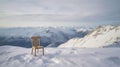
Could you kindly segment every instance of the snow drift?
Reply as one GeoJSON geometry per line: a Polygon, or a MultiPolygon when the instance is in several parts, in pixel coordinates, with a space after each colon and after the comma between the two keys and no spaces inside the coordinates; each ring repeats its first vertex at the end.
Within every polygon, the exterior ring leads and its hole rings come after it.
{"type": "Polygon", "coordinates": [[[113,26],[107,25],[109,26],[100,26],[87,35],[83,38],[75,38],[71,39],[67,42],[59,46],[60,47],[75,47],[90,48],[95,48],[110,47],[120,47],[120,26],[113,26]]]}
{"type": "Polygon", "coordinates": [[[120,48],[102,48],[86,49],[88,48],[84,49],[79,49],[67,48],[63,49],[65,48],[45,48],[45,56],[41,56],[43,55],[40,53],[35,58],[34,56],[30,54],[31,49],[29,48],[25,48],[10,46],[0,46],[0,67],[120,67],[120,53],[117,52],[120,52],[120,48]]]}

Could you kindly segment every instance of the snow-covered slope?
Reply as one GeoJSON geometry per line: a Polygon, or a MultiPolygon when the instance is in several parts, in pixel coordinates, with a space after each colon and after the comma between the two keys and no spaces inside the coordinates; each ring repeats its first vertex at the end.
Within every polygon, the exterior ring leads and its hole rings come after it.
{"type": "Polygon", "coordinates": [[[120,26],[113,26],[107,25],[109,26],[100,26],[87,35],[83,38],[74,38],[63,44],[58,47],[77,47],[90,48],[94,48],[109,47],[120,47],[120,26]]]}
{"type": "Polygon", "coordinates": [[[30,54],[31,49],[18,47],[8,46],[0,46],[0,67],[120,67],[120,53],[117,52],[120,52],[120,48],[102,48],[86,49],[79,49],[75,48],[77,49],[65,48],[66,49],[60,48],[45,48],[45,56],[41,56],[43,55],[40,53],[36,55],[38,56],[34,57],[34,56],[30,54]]]}

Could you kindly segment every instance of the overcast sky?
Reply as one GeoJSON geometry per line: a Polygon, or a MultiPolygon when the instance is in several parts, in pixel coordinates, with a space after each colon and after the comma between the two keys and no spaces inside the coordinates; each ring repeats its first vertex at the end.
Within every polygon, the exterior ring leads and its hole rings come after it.
{"type": "Polygon", "coordinates": [[[21,27],[34,26],[32,27],[41,26],[66,26],[83,25],[89,26],[100,25],[109,24],[116,25],[120,24],[120,0],[0,0],[0,27],[21,27]]]}

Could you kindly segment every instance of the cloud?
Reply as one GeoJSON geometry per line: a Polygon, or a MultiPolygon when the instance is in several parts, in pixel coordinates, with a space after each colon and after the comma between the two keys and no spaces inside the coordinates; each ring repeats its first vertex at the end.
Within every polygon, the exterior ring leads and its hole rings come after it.
{"type": "Polygon", "coordinates": [[[120,22],[120,8],[119,6],[120,0],[0,0],[0,23],[3,23],[4,21],[4,24],[11,23],[16,23],[14,22],[20,23],[20,21],[22,25],[22,22],[27,25],[28,23],[32,25],[33,22],[37,22],[41,23],[46,24],[48,23],[52,25],[57,24],[67,24],[68,22],[72,24],[79,24],[84,23],[89,24],[87,23],[95,24],[105,23],[110,24],[108,23],[114,22],[111,24],[120,24],[117,22],[120,22]]]}

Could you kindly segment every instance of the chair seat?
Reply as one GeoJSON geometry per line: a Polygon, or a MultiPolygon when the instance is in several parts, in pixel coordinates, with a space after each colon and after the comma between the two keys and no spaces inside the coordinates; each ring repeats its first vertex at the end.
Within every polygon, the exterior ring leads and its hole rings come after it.
{"type": "Polygon", "coordinates": [[[34,46],[32,47],[38,49],[45,48],[43,46],[34,46]]]}

